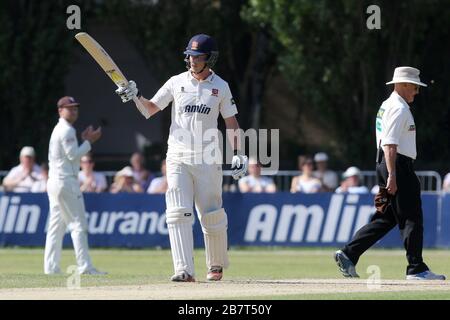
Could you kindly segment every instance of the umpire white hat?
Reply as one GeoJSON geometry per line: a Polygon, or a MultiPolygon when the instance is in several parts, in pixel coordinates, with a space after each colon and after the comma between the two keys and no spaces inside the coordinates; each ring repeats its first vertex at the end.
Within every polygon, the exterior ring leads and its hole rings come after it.
{"type": "Polygon", "coordinates": [[[395,68],[393,77],[392,81],[386,83],[386,85],[398,83],[412,83],[421,86],[427,87],[427,85],[421,82],[419,76],[420,72],[417,68],[410,67],[404,66],[406,67],[399,67],[395,68]]]}

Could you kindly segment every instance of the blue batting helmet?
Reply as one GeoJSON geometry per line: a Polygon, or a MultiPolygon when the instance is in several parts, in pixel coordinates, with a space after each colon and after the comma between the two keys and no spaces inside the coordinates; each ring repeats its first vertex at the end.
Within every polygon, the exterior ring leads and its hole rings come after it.
{"type": "Polygon", "coordinates": [[[207,62],[206,62],[208,67],[212,68],[216,62],[218,57],[219,53],[215,40],[211,37],[205,34],[197,34],[191,38],[186,49],[184,53],[186,56],[187,63],[190,56],[196,56],[205,54],[208,55],[207,62]]]}

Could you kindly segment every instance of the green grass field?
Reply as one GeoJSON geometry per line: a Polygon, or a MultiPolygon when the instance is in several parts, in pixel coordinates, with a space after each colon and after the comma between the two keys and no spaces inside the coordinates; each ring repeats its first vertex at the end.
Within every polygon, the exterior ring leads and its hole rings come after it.
{"type": "MultiPolygon", "coordinates": [[[[225,271],[224,281],[217,285],[251,284],[255,286],[263,285],[257,281],[267,281],[273,285],[282,286],[277,281],[292,282],[290,285],[292,289],[288,294],[276,291],[272,294],[259,295],[242,293],[236,296],[230,295],[223,298],[232,299],[388,299],[450,299],[450,284],[436,290],[419,285],[407,290],[396,289],[385,292],[353,292],[346,293],[322,291],[318,293],[313,290],[303,292],[302,285],[293,282],[308,279],[308,281],[321,280],[330,280],[349,281],[342,278],[332,258],[334,249],[292,249],[278,248],[262,249],[230,249],[230,268],[225,271]]],[[[91,255],[97,268],[109,272],[108,276],[81,276],[81,287],[99,287],[136,286],[157,285],[170,290],[174,284],[168,280],[172,273],[171,255],[169,250],[107,250],[91,249],[91,255]]],[[[68,275],[47,276],[43,274],[43,249],[0,249],[0,289],[4,294],[0,298],[8,298],[8,290],[15,288],[66,288],[68,275]]],[[[379,267],[382,281],[403,280],[406,265],[405,252],[400,250],[381,250],[371,249],[361,259],[356,269],[364,282],[372,275],[367,272],[369,266],[374,265],[379,267]]],[[[425,262],[436,272],[450,275],[450,251],[438,250],[425,250],[424,255],[425,262]]],[[[197,286],[213,286],[217,283],[206,283],[204,279],[206,272],[204,250],[196,250],[195,255],[197,286]]],[[[68,249],[63,251],[62,266],[63,271],[75,263],[73,251],[68,249]]],[[[334,289],[341,284],[334,284],[334,289]]],[[[188,286],[193,284],[180,284],[188,286]]]]}

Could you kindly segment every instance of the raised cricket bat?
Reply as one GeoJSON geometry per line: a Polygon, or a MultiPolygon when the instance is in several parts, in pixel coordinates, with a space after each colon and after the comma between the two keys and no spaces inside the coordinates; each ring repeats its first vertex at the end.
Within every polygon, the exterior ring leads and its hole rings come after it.
{"type": "MultiPolygon", "coordinates": [[[[75,35],[75,37],[94,59],[111,79],[118,87],[122,87],[127,85],[128,81],[117,65],[109,55],[99,43],[93,38],[88,34],[84,32],[80,32],[75,35]]],[[[136,104],[137,108],[147,117],[148,112],[140,100],[136,97],[134,97],[133,100],[136,104]]]]}

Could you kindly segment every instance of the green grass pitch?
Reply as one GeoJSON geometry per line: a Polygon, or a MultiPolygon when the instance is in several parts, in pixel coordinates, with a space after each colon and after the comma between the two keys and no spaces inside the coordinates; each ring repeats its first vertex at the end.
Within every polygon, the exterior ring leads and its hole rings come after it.
{"type": "MultiPolygon", "coordinates": [[[[225,271],[223,283],[231,282],[242,283],[246,281],[298,281],[303,279],[334,280],[345,281],[340,274],[332,258],[335,248],[305,248],[230,248],[230,267],[225,271]]],[[[96,268],[110,272],[107,276],[81,276],[81,286],[86,287],[139,286],[152,284],[161,285],[170,284],[169,278],[172,274],[172,264],[170,251],[149,249],[135,250],[91,249],[91,255],[96,268]]],[[[47,276],[43,274],[43,249],[7,248],[0,250],[0,291],[5,292],[13,288],[65,288],[68,275],[47,276]]],[[[450,285],[444,290],[425,290],[420,286],[413,290],[390,292],[351,292],[347,293],[323,292],[308,292],[278,293],[261,296],[253,295],[228,296],[226,299],[372,299],[450,299],[450,285]]],[[[405,252],[401,250],[390,250],[372,249],[362,256],[357,268],[362,281],[371,277],[369,266],[378,266],[382,280],[404,280],[406,264],[405,252]]],[[[434,272],[450,275],[450,250],[424,250],[424,260],[434,272]]],[[[196,279],[204,283],[206,271],[204,250],[195,250],[196,279]]],[[[62,269],[64,273],[69,266],[75,264],[73,249],[64,249],[62,257],[62,269]]]]}

